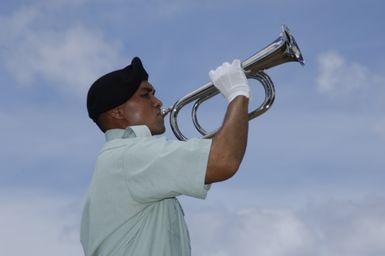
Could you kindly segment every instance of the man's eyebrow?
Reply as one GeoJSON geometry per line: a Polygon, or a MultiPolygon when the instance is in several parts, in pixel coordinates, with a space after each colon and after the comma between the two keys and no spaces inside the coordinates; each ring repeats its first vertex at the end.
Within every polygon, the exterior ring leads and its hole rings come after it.
{"type": "Polygon", "coordinates": [[[156,91],[153,87],[143,87],[142,89],[146,91],[147,92],[152,92],[154,95],[156,91]]]}

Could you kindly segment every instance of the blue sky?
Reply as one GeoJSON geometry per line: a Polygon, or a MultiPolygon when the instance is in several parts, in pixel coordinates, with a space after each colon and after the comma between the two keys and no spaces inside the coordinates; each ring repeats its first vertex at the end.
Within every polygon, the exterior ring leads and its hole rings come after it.
{"type": "MultiPolygon", "coordinates": [[[[187,1],[60,0],[36,1],[3,1],[0,5],[0,87],[0,114],[2,147],[0,154],[0,209],[1,213],[0,250],[4,255],[82,255],[78,237],[78,228],[83,200],[93,169],[95,159],[104,139],[94,124],[88,119],[85,106],[85,95],[90,84],[101,75],[129,64],[133,56],[140,56],[164,105],[169,107],[180,97],[209,81],[207,73],[222,63],[236,58],[245,59],[277,38],[282,24],[286,24],[294,34],[305,58],[306,66],[290,63],[268,70],[276,86],[276,101],[268,112],[250,123],[249,144],[242,167],[233,179],[213,186],[205,201],[181,197],[190,229],[194,255],[224,256],[231,255],[357,255],[376,256],[385,254],[385,99],[385,61],[384,2],[376,1],[261,0],[187,1]]],[[[202,123],[214,129],[221,121],[225,101],[218,96],[214,103],[203,106],[199,113],[202,123]]],[[[257,106],[263,96],[258,84],[251,81],[253,88],[252,106],[257,106]]],[[[181,124],[190,136],[198,136],[189,129],[188,117],[181,117],[181,124]]],[[[168,130],[164,136],[175,138],[168,130]]]]}

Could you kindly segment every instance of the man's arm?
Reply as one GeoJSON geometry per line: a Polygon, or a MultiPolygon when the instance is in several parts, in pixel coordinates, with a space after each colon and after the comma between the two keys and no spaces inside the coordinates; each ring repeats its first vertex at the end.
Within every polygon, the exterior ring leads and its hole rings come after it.
{"type": "Polygon", "coordinates": [[[248,125],[248,98],[244,96],[237,96],[228,106],[223,125],[215,135],[213,139],[209,155],[207,170],[206,169],[205,183],[208,184],[225,180],[233,176],[238,169],[245,153],[247,143],[248,125]]]}
{"type": "Polygon", "coordinates": [[[229,103],[223,124],[214,137],[211,145],[205,179],[205,183],[208,184],[225,180],[233,176],[239,168],[245,152],[247,143],[248,125],[248,114],[249,88],[246,76],[243,71],[239,60],[234,60],[232,64],[225,63],[214,71],[210,71],[209,75],[211,80],[229,103]]]}

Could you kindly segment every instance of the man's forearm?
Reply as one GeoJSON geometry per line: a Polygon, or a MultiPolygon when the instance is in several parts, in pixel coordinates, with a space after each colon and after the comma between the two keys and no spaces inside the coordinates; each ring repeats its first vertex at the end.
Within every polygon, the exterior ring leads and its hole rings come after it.
{"type": "Polygon", "coordinates": [[[224,180],[230,178],[237,171],[242,160],[246,149],[248,132],[248,98],[243,96],[238,96],[229,104],[227,110],[223,124],[219,130],[214,136],[210,153],[209,158],[208,168],[206,176],[206,183],[209,183],[224,180]]]}

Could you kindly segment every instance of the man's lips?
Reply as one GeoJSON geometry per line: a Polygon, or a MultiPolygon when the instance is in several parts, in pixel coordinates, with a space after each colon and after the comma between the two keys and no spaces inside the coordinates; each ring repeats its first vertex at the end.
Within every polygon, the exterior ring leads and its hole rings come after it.
{"type": "Polygon", "coordinates": [[[163,116],[161,110],[157,111],[156,114],[157,116],[162,118],[163,120],[163,116]]]}

